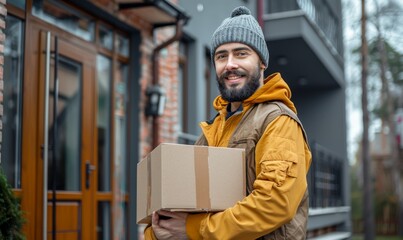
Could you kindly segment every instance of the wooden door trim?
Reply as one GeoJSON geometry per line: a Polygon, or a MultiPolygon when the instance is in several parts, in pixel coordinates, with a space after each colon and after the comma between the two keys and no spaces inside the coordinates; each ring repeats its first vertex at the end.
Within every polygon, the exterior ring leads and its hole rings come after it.
{"type": "MultiPolygon", "coordinates": [[[[39,141],[37,132],[42,130],[38,126],[39,116],[36,116],[40,109],[38,98],[39,96],[39,61],[42,57],[38,50],[40,44],[39,37],[30,39],[30,41],[25,40],[24,70],[23,91],[23,103],[28,102],[33,104],[23,104],[22,134],[21,153],[22,175],[21,183],[22,193],[21,204],[24,211],[27,222],[23,228],[28,238],[40,239],[40,235],[37,234],[38,231],[35,223],[39,221],[35,210],[38,208],[42,209],[42,206],[38,206],[37,201],[37,195],[41,190],[36,189],[38,172],[36,171],[37,165],[42,163],[42,161],[37,161],[41,155],[36,143],[39,141]]],[[[29,36],[34,36],[34,32],[33,25],[27,20],[26,25],[25,39],[29,36]]]]}
{"type": "MultiPolygon", "coordinates": [[[[27,224],[24,225],[24,231],[28,239],[42,239],[42,234],[43,206],[42,202],[43,194],[43,163],[40,149],[43,142],[43,118],[44,84],[42,79],[44,78],[44,55],[41,51],[43,49],[44,44],[40,38],[41,31],[52,31],[53,28],[49,29],[47,25],[37,21],[31,22],[27,21],[26,35],[25,46],[23,92],[23,101],[22,142],[22,153],[21,157],[22,167],[22,188],[21,193],[22,207],[26,214],[27,224]]],[[[94,102],[95,91],[94,87],[96,62],[96,54],[95,47],[86,47],[87,44],[77,45],[76,39],[71,43],[69,38],[60,37],[59,46],[60,49],[68,47],[70,51],[63,51],[63,55],[71,58],[83,63],[83,69],[82,76],[84,81],[80,82],[82,94],[81,113],[82,129],[91,129],[87,136],[80,135],[80,141],[85,141],[85,144],[81,144],[82,148],[81,153],[81,170],[86,169],[82,166],[88,158],[94,165],[95,161],[93,154],[95,150],[90,149],[95,147],[94,136],[95,121],[92,113],[95,113],[94,102]],[[83,150],[84,146],[87,150],[83,150]]],[[[88,211],[86,219],[86,223],[93,221],[94,229],[90,229],[90,234],[81,237],[84,239],[92,239],[95,231],[96,221],[90,215],[96,211],[96,204],[91,204],[87,201],[88,208],[84,208],[83,211],[88,211]]],[[[71,196],[64,192],[63,194],[58,194],[57,199],[70,200],[79,200],[83,198],[73,192],[71,196]]],[[[91,191],[85,188],[85,181],[81,178],[81,187],[82,193],[91,191]]],[[[59,31],[52,32],[57,35],[67,35],[59,31]]],[[[95,186],[95,177],[91,178],[91,185],[95,186]]],[[[97,189],[93,189],[93,196],[97,189]]],[[[93,172],[93,176],[97,173],[93,172]]]]}

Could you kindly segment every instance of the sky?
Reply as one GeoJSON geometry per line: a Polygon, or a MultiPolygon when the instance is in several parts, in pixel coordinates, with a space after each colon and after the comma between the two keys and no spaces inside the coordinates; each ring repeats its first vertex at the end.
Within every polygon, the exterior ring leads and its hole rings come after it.
{"type": "MultiPolygon", "coordinates": [[[[354,55],[351,53],[352,49],[357,48],[361,43],[361,27],[360,23],[361,13],[361,1],[355,0],[342,0],[343,5],[344,43],[345,51],[344,55],[345,61],[346,91],[346,102],[348,135],[348,157],[351,164],[355,163],[355,156],[362,133],[361,90],[361,66],[357,65],[360,61],[360,56],[354,55]]],[[[403,53],[403,26],[400,22],[393,26],[393,31],[385,32],[385,38],[393,44],[397,49],[399,51],[403,53]]],[[[375,1],[377,1],[379,6],[388,1],[386,0],[366,0],[366,6],[367,14],[375,10],[375,1]]],[[[370,139],[374,139],[374,133],[380,129],[380,121],[372,121],[369,131],[370,135],[370,139]]],[[[370,21],[367,25],[367,39],[369,39],[375,35],[374,25],[370,21]]],[[[369,96],[371,103],[374,104],[377,103],[371,100],[377,99],[376,93],[373,93],[369,96]]],[[[403,9],[403,1],[395,0],[403,9]]],[[[373,84],[374,89],[379,88],[379,85],[373,84]]],[[[403,17],[403,12],[400,13],[403,17]]]]}

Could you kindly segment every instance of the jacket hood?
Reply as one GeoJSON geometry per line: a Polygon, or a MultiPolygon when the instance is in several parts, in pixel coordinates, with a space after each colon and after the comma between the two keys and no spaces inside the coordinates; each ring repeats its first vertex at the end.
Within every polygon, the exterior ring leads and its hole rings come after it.
{"type": "MultiPolygon", "coordinates": [[[[282,78],[280,73],[273,73],[264,80],[264,85],[257,90],[254,94],[247,99],[243,101],[243,106],[248,107],[255,104],[260,103],[272,101],[280,101],[282,102],[293,111],[297,114],[297,111],[291,99],[291,90],[287,84],[282,78]]],[[[219,111],[225,108],[229,103],[220,96],[219,94],[216,98],[213,103],[214,108],[219,111]]]]}

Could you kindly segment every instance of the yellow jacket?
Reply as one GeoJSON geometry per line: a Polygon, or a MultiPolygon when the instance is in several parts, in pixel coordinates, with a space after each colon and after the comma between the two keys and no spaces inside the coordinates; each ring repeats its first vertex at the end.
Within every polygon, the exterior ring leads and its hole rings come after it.
{"type": "MultiPolygon", "coordinates": [[[[253,168],[255,172],[251,192],[243,199],[230,208],[218,213],[190,214],[187,219],[186,229],[189,239],[255,239],[271,233],[294,220],[297,212],[301,212],[300,204],[307,191],[307,184],[306,175],[308,171],[311,159],[309,148],[303,133],[302,126],[292,118],[286,115],[281,115],[275,118],[262,132],[258,140],[254,139],[254,129],[250,129],[250,125],[245,127],[244,121],[254,121],[265,118],[265,116],[259,116],[260,111],[249,111],[255,106],[274,101],[280,101],[296,113],[295,107],[291,100],[291,90],[277,72],[265,79],[265,84],[250,97],[243,102],[241,111],[226,119],[228,103],[219,96],[214,100],[214,107],[219,113],[212,124],[205,122],[200,123],[205,139],[209,146],[220,146],[231,147],[235,146],[233,136],[234,132],[244,131],[243,136],[251,136],[248,145],[255,144],[251,153],[246,153],[247,158],[253,159],[255,165],[253,168]]],[[[302,225],[306,227],[307,215],[307,204],[302,209],[303,213],[298,221],[302,221],[302,225]]],[[[145,239],[155,239],[150,227],[145,230],[145,239]]],[[[306,229],[291,229],[299,235],[306,229]]]]}

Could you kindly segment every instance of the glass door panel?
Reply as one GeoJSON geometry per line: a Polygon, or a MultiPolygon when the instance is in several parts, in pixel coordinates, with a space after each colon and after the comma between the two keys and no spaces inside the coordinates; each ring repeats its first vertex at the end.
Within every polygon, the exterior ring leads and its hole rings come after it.
{"type": "Polygon", "coordinates": [[[112,69],[112,63],[111,59],[106,57],[102,55],[97,55],[97,85],[98,105],[97,118],[98,140],[98,165],[99,169],[98,174],[98,191],[107,192],[111,192],[111,175],[110,152],[110,135],[111,129],[110,118],[111,106],[110,108],[112,69]]]}
{"type": "Polygon", "coordinates": [[[96,102],[95,97],[95,69],[96,53],[59,36],[55,33],[44,31],[39,24],[33,32],[39,34],[43,56],[39,65],[40,97],[40,105],[45,107],[40,108],[39,116],[43,116],[39,122],[39,127],[43,131],[38,131],[41,136],[39,145],[42,151],[38,177],[43,185],[43,195],[37,200],[42,203],[41,212],[43,229],[36,239],[94,239],[96,232],[96,204],[95,200],[97,168],[95,158],[96,154],[95,123],[96,102]]]}
{"type": "MultiPolygon", "coordinates": [[[[80,191],[81,187],[80,156],[81,152],[80,148],[81,130],[81,96],[82,66],[79,62],[60,56],[58,64],[59,85],[58,88],[57,101],[55,101],[54,96],[55,90],[54,81],[50,81],[49,92],[49,136],[51,146],[55,146],[54,132],[56,127],[57,134],[56,144],[57,148],[55,154],[50,154],[48,170],[49,176],[48,189],[52,189],[53,183],[53,175],[55,178],[56,190],[65,191],[80,191]],[[55,119],[54,112],[54,102],[57,102],[57,115],[55,119]],[[55,166],[56,172],[52,171],[55,166]],[[53,123],[56,118],[56,125],[53,123]],[[56,166],[52,165],[56,162],[56,166]],[[55,162],[53,158],[57,159],[55,162]]],[[[54,67],[52,67],[51,76],[54,74],[54,67]]]]}

